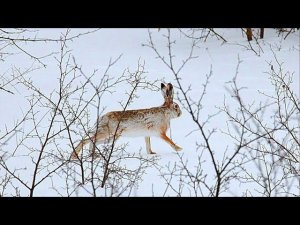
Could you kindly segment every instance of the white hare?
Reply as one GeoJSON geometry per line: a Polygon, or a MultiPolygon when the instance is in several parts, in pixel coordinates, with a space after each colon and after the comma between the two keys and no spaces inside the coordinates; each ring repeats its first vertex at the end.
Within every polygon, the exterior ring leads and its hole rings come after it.
{"type": "Polygon", "coordinates": [[[173,102],[173,87],[171,83],[165,84],[161,83],[161,90],[164,98],[164,102],[162,106],[143,109],[119,111],[114,111],[107,113],[101,117],[95,127],[96,131],[91,132],[91,136],[84,139],[80,142],[71,156],[72,159],[77,159],[80,152],[86,144],[90,143],[90,152],[93,148],[94,144],[103,143],[113,139],[116,141],[120,136],[135,137],[145,136],[146,148],[148,154],[156,154],[151,150],[150,136],[158,136],[171,145],[171,147],[177,151],[183,150],[182,148],[176,145],[166,134],[170,124],[170,119],[179,117],[182,113],[180,108],[177,104],[173,102]]]}

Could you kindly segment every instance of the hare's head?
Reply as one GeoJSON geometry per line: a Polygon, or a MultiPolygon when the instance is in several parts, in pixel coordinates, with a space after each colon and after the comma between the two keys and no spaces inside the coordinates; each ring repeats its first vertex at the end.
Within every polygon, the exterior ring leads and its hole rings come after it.
{"type": "Polygon", "coordinates": [[[178,104],[174,102],[173,101],[173,87],[171,83],[166,84],[162,83],[161,84],[161,88],[162,94],[164,98],[164,102],[163,106],[167,107],[171,109],[171,117],[174,118],[179,117],[182,113],[180,108],[178,104]]]}

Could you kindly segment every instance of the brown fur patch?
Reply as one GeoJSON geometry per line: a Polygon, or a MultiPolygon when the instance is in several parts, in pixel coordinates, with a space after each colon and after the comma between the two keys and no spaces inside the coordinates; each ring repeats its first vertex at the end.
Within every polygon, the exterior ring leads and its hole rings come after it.
{"type": "Polygon", "coordinates": [[[111,120],[124,121],[129,119],[132,118],[144,119],[147,114],[156,114],[162,111],[162,107],[151,107],[153,108],[143,109],[134,110],[118,111],[113,111],[107,114],[107,115],[110,121],[111,120]]]}
{"type": "Polygon", "coordinates": [[[148,122],[146,125],[148,129],[152,128],[154,126],[153,122],[148,122]]]}

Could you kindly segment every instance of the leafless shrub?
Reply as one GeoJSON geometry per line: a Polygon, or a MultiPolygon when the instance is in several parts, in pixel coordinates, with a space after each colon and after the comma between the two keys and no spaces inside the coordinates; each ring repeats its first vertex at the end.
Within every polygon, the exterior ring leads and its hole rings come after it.
{"type": "MultiPolygon", "coordinates": [[[[144,173],[146,168],[156,163],[157,157],[149,157],[137,152],[132,154],[126,150],[126,145],[119,145],[114,141],[101,146],[95,146],[98,157],[91,156],[87,154],[81,155],[77,161],[71,161],[70,156],[77,143],[83,136],[88,135],[96,122],[93,115],[100,115],[105,109],[103,102],[103,96],[113,92],[118,86],[127,84],[132,89],[125,93],[128,99],[124,102],[120,102],[124,111],[137,96],[137,90],[141,88],[146,89],[156,89],[156,85],[147,81],[144,75],[144,65],[139,61],[136,71],[125,70],[121,75],[113,77],[109,74],[109,70],[117,63],[121,56],[110,62],[101,76],[97,70],[90,74],[86,74],[83,68],[79,66],[68,48],[68,44],[73,38],[69,36],[69,30],[57,40],[60,45],[60,52],[55,57],[57,64],[58,80],[57,87],[49,92],[43,90],[31,79],[25,76],[24,72],[14,67],[13,76],[16,82],[27,90],[26,96],[28,109],[23,118],[16,122],[14,126],[1,133],[0,138],[1,144],[0,148],[1,184],[1,195],[6,196],[10,195],[35,196],[39,187],[51,189],[61,196],[71,196],[84,194],[93,196],[104,195],[108,196],[133,195],[133,189],[137,187],[144,173]]],[[[17,41],[30,41],[28,38],[17,41]]],[[[43,194],[48,195],[47,191],[43,194]]]]}
{"type": "Polygon", "coordinates": [[[297,32],[295,31],[300,28],[298,28],[296,29],[296,28],[278,28],[276,29],[279,37],[281,34],[284,38],[284,40],[292,33],[297,32]]]}
{"type": "Polygon", "coordinates": [[[158,59],[167,66],[177,83],[178,92],[178,100],[198,128],[189,132],[198,134],[199,138],[195,144],[195,148],[198,152],[198,165],[195,169],[182,155],[178,154],[179,161],[166,166],[166,171],[162,171],[161,175],[166,183],[166,191],[171,190],[178,196],[186,195],[197,196],[218,196],[230,192],[230,187],[234,184],[246,182],[256,183],[262,190],[247,188],[245,195],[261,195],[265,196],[290,195],[298,194],[295,184],[299,182],[299,117],[299,98],[291,87],[293,74],[284,72],[274,53],[275,63],[270,63],[270,80],[275,92],[271,94],[263,94],[272,101],[248,104],[242,97],[243,87],[239,87],[238,80],[238,73],[241,62],[239,59],[235,75],[227,89],[236,104],[233,108],[224,101],[224,106],[219,108],[217,112],[211,115],[204,115],[202,101],[208,89],[209,80],[212,75],[212,69],[206,77],[201,94],[197,96],[191,95],[192,85],[187,87],[183,85],[184,76],[181,72],[188,62],[198,57],[193,54],[196,40],[192,39],[189,56],[182,60],[182,64],[175,65],[173,47],[175,43],[171,36],[171,32],[169,29],[165,35],[168,52],[166,56],[156,46],[150,31],[149,32],[149,42],[145,45],[153,50],[156,54],[158,59]],[[231,138],[231,143],[223,149],[213,149],[212,137],[217,133],[217,128],[209,129],[207,125],[210,120],[221,112],[227,114],[227,130],[221,131],[222,136],[231,138]],[[266,111],[273,112],[272,121],[265,117],[266,111]],[[203,164],[212,169],[208,172],[203,164]],[[258,171],[259,176],[252,175],[258,171]],[[274,69],[276,63],[278,70],[274,69]]]}
{"type": "MultiPolygon", "coordinates": [[[[283,63],[278,60],[276,55],[273,51],[274,62],[268,62],[270,70],[266,73],[269,75],[270,81],[274,89],[272,93],[267,93],[261,92],[261,94],[267,98],[268,103],[258,102],[256,109],[254,105],[247,106],[245,103],[241,104],[240,113],[246,114],[249,119],[249,123],[243,125],[238,117],[231,112],[224,106],[224,110],[227,114],[237,126],[247,130],[248,136],[258,137],[258,141],[247,146],[249,154],[247,156],[248,160],[252,161],[259,171],[259,175],[254,175],[244,168],[245,175],[240,179],[244,182],[253,182],[260,187],[256,189],[258,193],[265,196],[292,195],[299,195],[299,179],[300,135],[300,117],[299,98],[293,89],[293,83],[294,73],[286,72],[283,68],[283,63]]],[[[237,92],[237,87],[233,87],[233,91],[237,92]]]]}
{"type": "MultiPolygon", "coordinates": [[[[29,29],[19,28],[21,29],[0,29],[0,61],[5,62],[11,57],[18,55],[23,55],[29,62],[28,70],[26,70],[22,73],[30,73],[34,69],[40,69],[46,67],[46,60],[51,56],[58,54],[59,53],[54,51],[44,54],[46,55],[36,55],[36,53],[32,53],[29,46],[39,44],[43,44],[45,45],[49,43],[59,43],[64,40],[61,39],[45,37],[39,37],[39,30],[29,29]]],[[[11,75],[11,71],[7,71],[0,75],[0,91],[4,91],[13,95],[14,91],[10,89],[16,89],[14,80],[18,79],[15,76],[11,75]]],[[[72,41],[84,35],[90,34],[95,32],[99,30],[99,29],[89,31],[72,35],[68,35],[66,41],[72,41]]],[[[67,33],[69,33],[72,31],[68,28],[67,33]]]]}

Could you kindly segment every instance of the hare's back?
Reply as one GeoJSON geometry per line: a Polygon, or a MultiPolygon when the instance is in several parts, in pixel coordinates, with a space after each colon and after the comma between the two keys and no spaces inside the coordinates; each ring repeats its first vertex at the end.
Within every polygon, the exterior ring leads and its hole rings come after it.
{"type": "Polygon", "coordinates": [[[141,123],[145,122],[150,119],[154,119],[156,118],[161,120],[164,116],[164,114],[163,110],[159,107],[152,107],[154,108],[144,109],[135,110],[117,111],[113,111],[106,114],[106,115],[110,121],[120,121],[122,122],[127,121],[131,121],[139,123],[141,123]]]}
{"type": "Polygon", "coordinates": [[[122,135],[130,137],[131,136],[155,136],[159,134],[159,130],[162,124],[167,123],[162,112],[158,110],[143,109],[141,110],[115,111],[106,114],[109,123],[109,127],[114,127],[118,125],[122,131],[122,135]]]}

